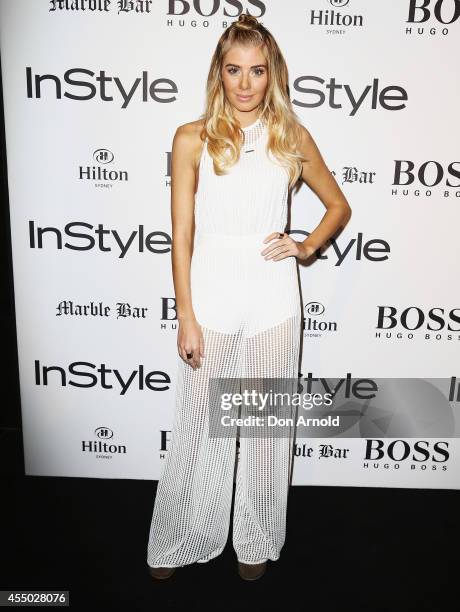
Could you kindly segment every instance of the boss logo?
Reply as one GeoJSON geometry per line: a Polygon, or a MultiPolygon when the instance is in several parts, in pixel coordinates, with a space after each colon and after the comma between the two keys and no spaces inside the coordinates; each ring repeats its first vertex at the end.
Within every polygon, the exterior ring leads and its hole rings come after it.
{"type": "Polygon", "coordinates": [[[457,21],[460,16],[460,4],[459,0],[438,0],[434,1],[428,0],[410,0],[409,5],[409,13],[407,22],[412,23],[423,23],[427,21],[433,16],[439,23],[446,24],[451,24],[457,21]]]}
{"type": "Polygon", "coordinates": [[[431,461],[435,463],[443,463],[447,461],[449,457],[448,446],[448,441],[438,441],[433,444],[427,440],[418,440],[415,442],[409,442],[406,440],[395,440],[389,443],[384,440],[378,439],[367,439],[366,443],[364,459],[371,460],[375,460],[390,459],[397,462],[408,460],[419,462],[426,462],[431,461]]]}

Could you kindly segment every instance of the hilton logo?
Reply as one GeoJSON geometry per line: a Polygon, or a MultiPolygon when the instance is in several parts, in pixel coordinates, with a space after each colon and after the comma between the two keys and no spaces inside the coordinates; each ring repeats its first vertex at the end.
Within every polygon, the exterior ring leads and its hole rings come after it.
{"type": "MultiPolygon", "coordinates": [[[[334,8],[332,10],[314,9],[310,9],[310,26],[327,26],[330,28],[362,27],[364,22],[363,15],[357,14],[346,14],[334,9],[341,9],[345,7],[349,4],[349,0],[329,0],[329,4],[334,8]]],[[[345,32],[344,30],[336,29],[326,29],[327,34],[337,34],[345,32]]]]}
{"type": "Polygon", "coordinates": [[[325,312],[325,306],[319,302],[312,301],[306,304],[304,308],[305,317],[304,318],[304,332],[305,336],[316,337],[320,337],[325,333],[336,332],[338,328],[337,321],[326,320],[323,316],[325,312]]]}
{"type": "Polygon", "coordinates": [[[82,181],[96,181],[94,185],[97,188],[112,189],[115,182],[128,182],[128,172],[125,170],[120,170],[104,166],[113,162],[115,157],[112,151],[104,148],[95,149],[92,156],[97,165],[85,166],[80,165],[78,178],[82,181]]]}
{"type": "Polygon", "coordinates": [[[103,426],[95,428],[93,436],[99,440],[86,440],[81,442],[82,446],[81,448],[82,452],[95,454],[96,458],[109,459],[116,454],[121,454],[125,455],[127,453],[126,446],[124,445],[108,442],[110,440],[114,437],[114,433],[110,428],[103,426]]]}

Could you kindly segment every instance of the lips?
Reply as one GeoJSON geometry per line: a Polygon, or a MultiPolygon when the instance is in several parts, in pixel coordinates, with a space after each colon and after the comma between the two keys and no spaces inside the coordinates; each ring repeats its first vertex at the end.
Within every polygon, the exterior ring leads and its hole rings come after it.
{"type": "Polygon", "coordinates": [[[237,94],[238,99],[242,100],[240,101],[245,101],[249,100],[252,96],[253,95],[243,96],[237,94]]]}

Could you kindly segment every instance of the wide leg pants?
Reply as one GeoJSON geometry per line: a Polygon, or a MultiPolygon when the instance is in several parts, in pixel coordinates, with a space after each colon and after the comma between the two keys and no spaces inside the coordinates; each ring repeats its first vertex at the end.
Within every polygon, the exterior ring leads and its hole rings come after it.
{"type": "MultiPolygon", "coordinates": [[[[209,426],[209,382],[211,378],[298,378],[301,312],[299,302],[291,313],[274,325],[253,334],[258,324],[255,320],[231,333],[224,333],[202,324],[205,356],[196,370],[179,358],[175,408],[170,446],[158,485],[148,541],[147,562],[150,567],[178,567],[196,562],[203,563],[215,558],[223,551],[228,538],[234,479],[237,427],[230,428],[226,436],[211,437],[209,426]]],[[[260,437],[247,435],[239,438],[239,458],[237,465],[233,519],[233,546],[238,560],[249,564],[278,559],[285,541],[287,501],[293,458],[293,427],[289,435],[260,437]]],[[[274,278],[281,269],[282,260],[264,263],[272,266],[274,278]]],[[[207,323],[204,309],[200,311],[198,298],[197,321],[207,323]]],[[[264,307],[271,308],[262,295],[258,295],[264,307]]],[[[278,295],[285,302],[295,296],[278,295]]],[[[246,252],[242,257],[247,262],[250,253],[246,252]]],[[[195,266],[195,279],[199,273],[195,266]]]]}

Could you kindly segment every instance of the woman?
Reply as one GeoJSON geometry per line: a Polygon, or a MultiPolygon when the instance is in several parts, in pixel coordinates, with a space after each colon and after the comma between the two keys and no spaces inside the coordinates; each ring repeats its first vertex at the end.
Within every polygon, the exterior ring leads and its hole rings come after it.
{"type": "MultiPolygon", "coordinates": [[[[296,259],[306,260],[350,218],[351,210],[309,133],[297,120],[288,97],[288,74],[285,61],[272,35],[254,17],[243,14],[221,36],[213,56],[208,77],[206,110],[201,119],[178,127],[172,146],[172,262],[179,325],[178,338],[179,365],[175,412],[170,449],[158,484],[149,537],[147,562],[151,576],[162,579],[172,575],[174,568],[196,562],[204,563],[218,556],[225,546],[229,528],[235,460],[235,427],[221,437],[209,436],[209,388],[210,378],[235,379],[239,377],[282,378],[297,377],[302,316],[296,259]],[[316,192],[328,210],[319,225],[304,242],[296,242],[285,232],[288,193],[300,177],[316,192]]],[[[233,545],[237,556],[239,576],[247,580],[257,579],[264,573],[267,560],[278,560],[285,538],[286,511],[292,455],[291,437],[262,438],[240,437],[233,519],[233,545]]]]}

